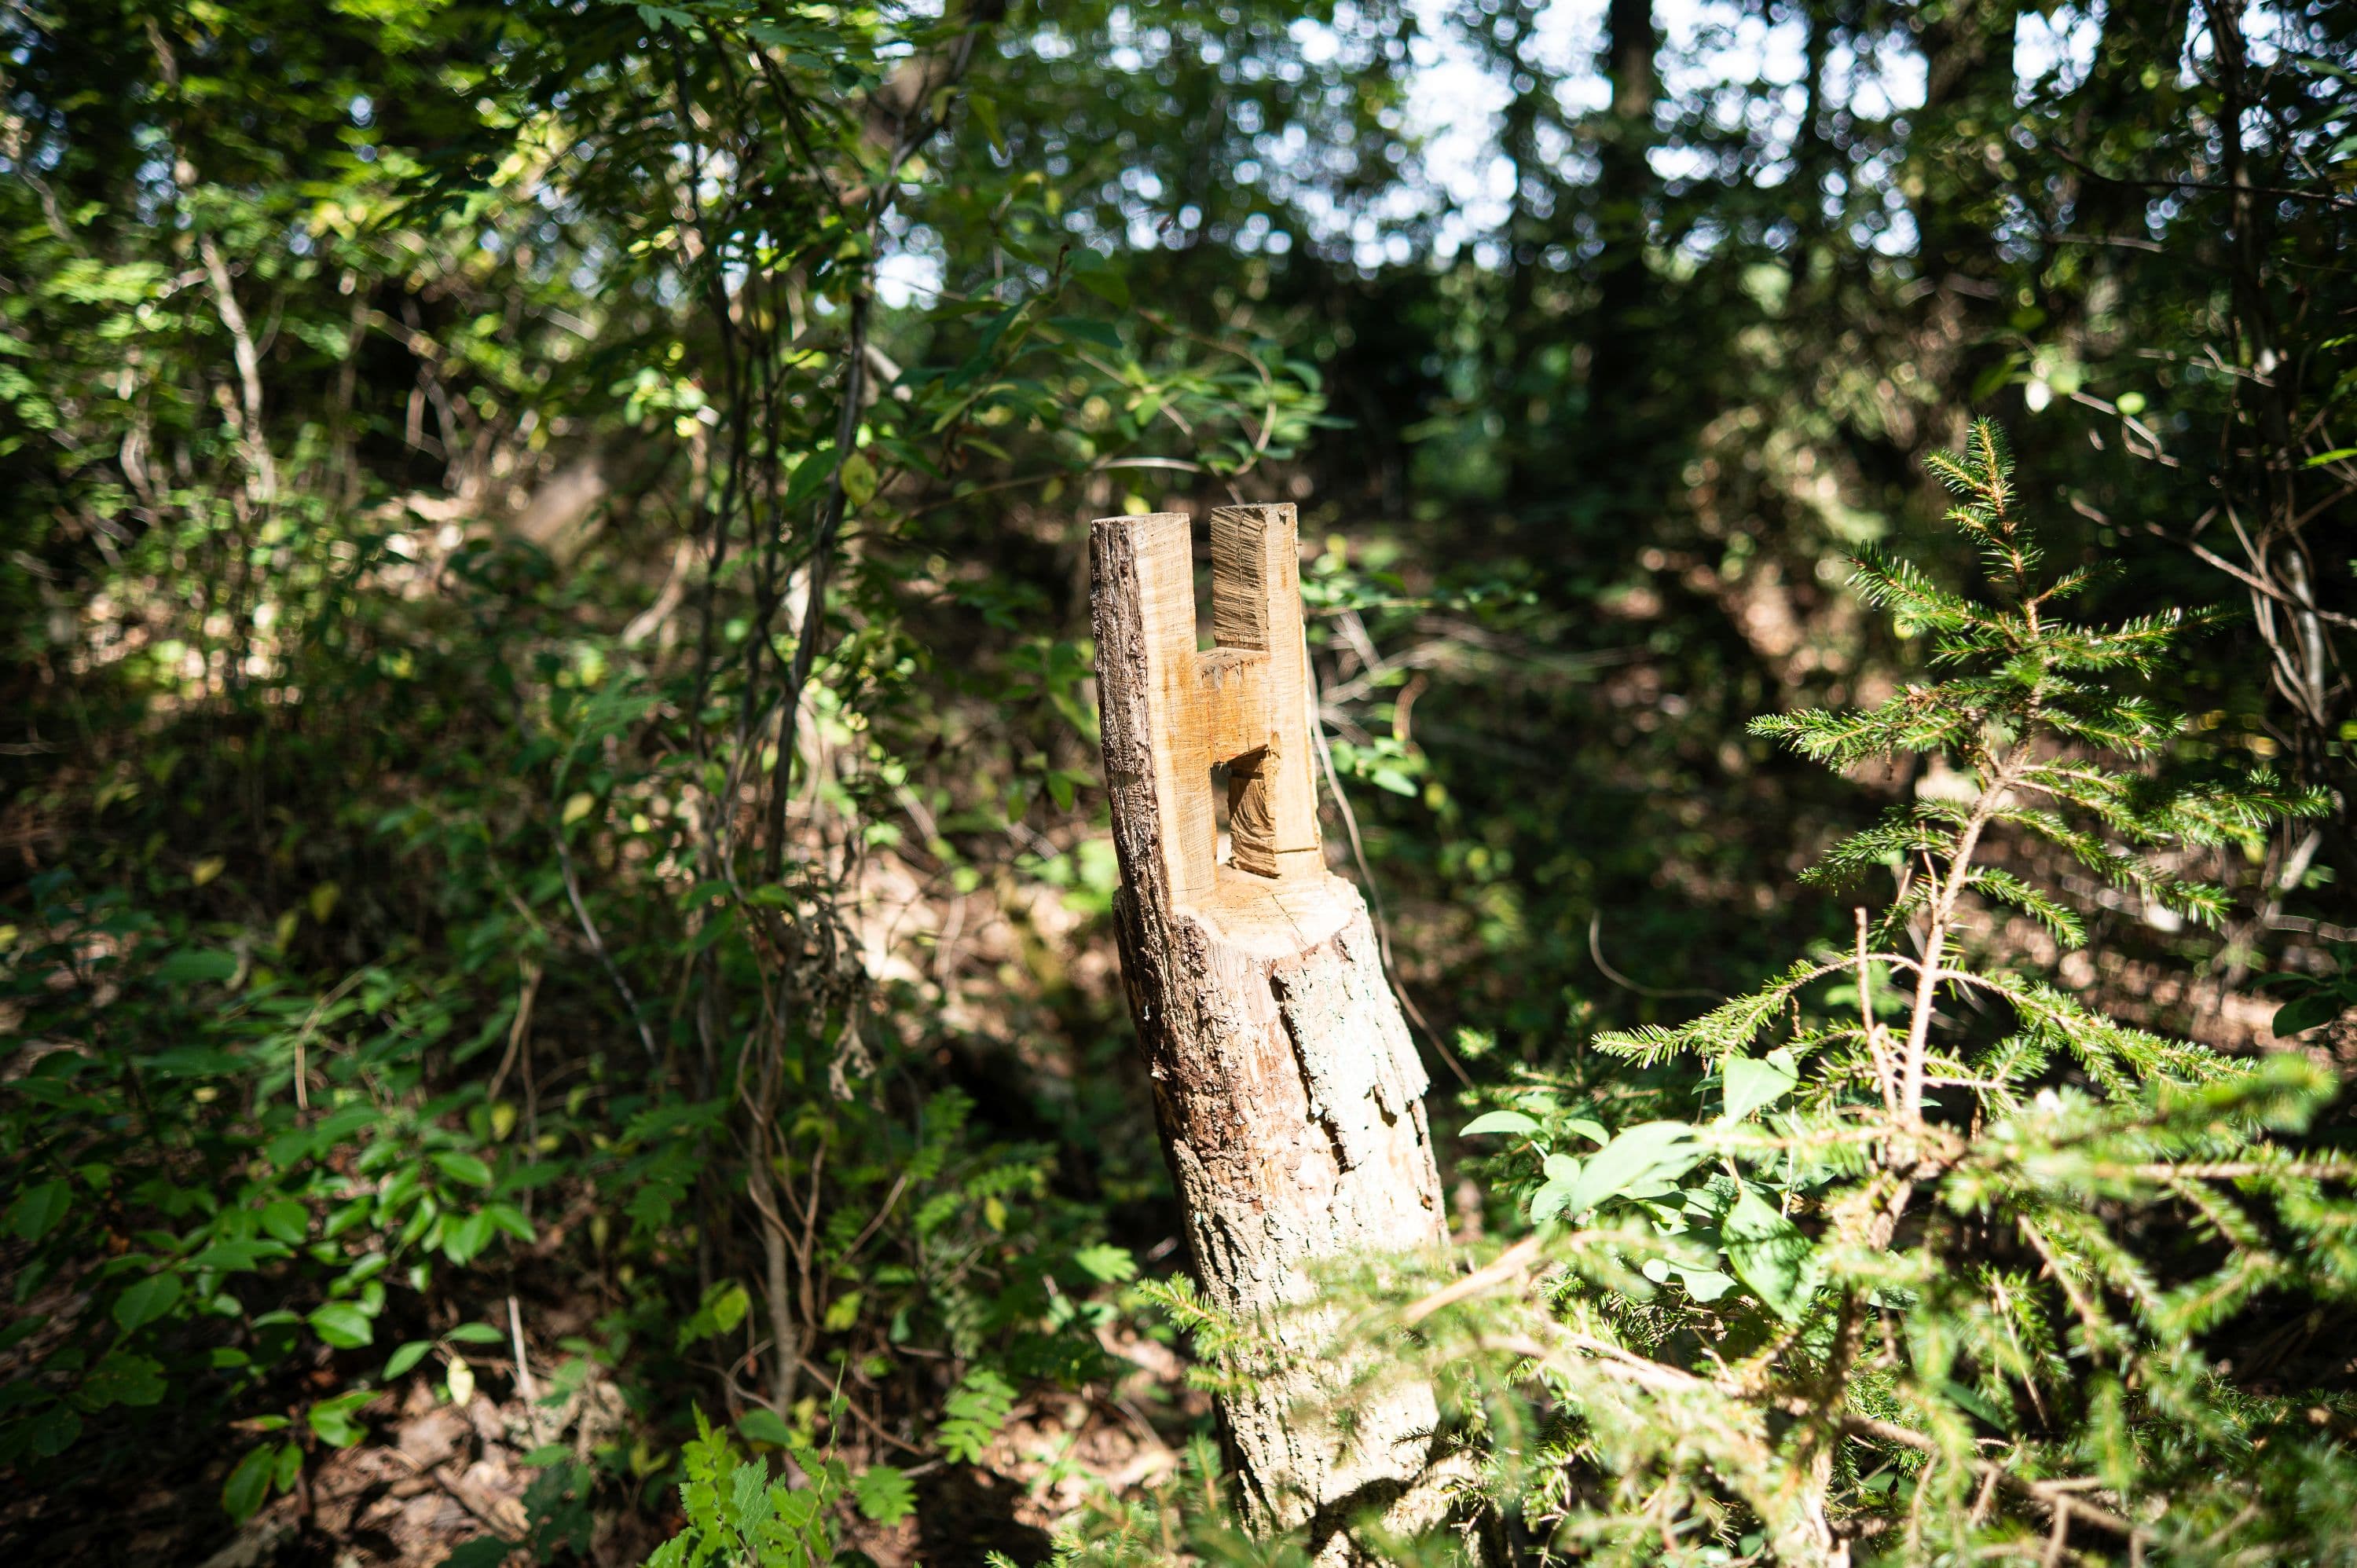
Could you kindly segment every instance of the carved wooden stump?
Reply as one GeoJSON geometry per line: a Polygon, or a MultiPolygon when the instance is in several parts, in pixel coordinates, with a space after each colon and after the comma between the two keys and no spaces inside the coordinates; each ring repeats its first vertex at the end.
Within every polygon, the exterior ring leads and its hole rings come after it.
{"type": "MultiPolygon", "coordinates": [[[[1428,1081],[1383,973],[1366,909],[1355,887],[1325,870],[1319,836],[1294,507],[1219,508],[1211,516],[1213,649],[1199,652],[1189,519],[1176,512],[1099,520],[1092,528],[1092,584],[1104,760],[1122,879],[1116,917],[1128,998],[1153,1083],[1165,1150],[1186,1210],[1193,1262],[1209,1302],[1314,1357],[1333,1319],[1313,1306],[1309,1264],[1347,1255],[1416,1251],[1446,1241],[1439,1182],[1421,1098],[1428,1081]],[[1219,863],[1211,768],[1228,767],[1231,862],[1219,863]]],[[[1309,1525],[1321,1563],[1361,1561],[1350,1527],[1371,1515],[1399,1530],[1437,1520],[1448,1504],[1432,1461],[1437,1409],[1429,1387],[1412,1382],[1351,1397],[1345,1423],[1330,1408],[1351,1369],[1332,1363],[1270,1374],[1222,1403],[1245,1504],[1258,1529],[1309,1525]]]]}

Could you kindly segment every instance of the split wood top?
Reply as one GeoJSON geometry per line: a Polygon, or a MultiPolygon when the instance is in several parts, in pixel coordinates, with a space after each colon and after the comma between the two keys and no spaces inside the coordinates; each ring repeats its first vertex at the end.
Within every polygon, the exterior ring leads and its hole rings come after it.
{"type": "Polygon", "coordinates": [[[1242,902],[1323,908],[1326,875],[1318,823],[1309,676],[1304,641],[1295,507],[1279,504],[1217,508],[1211,514],[1211,649],[1199,650],[1189,519],[1173,512],[1097,520],[1092,529],[1092,555],[1105,758],[1123,865],[1141,897],[1207,911],[1242,902]],[[1228,768],[1230,864],[1217,865],[1218,829],[1211,769],[1228,768]]]}

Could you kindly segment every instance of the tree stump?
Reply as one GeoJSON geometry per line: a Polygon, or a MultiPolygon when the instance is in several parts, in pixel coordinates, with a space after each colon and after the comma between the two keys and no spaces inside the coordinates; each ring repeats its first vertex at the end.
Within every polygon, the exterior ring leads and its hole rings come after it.
{"type": "Polygon", "coordinates": [[[1177,512],[1099,520],[1092,527],[1092,567],[1103,754],[1122,884],[1115,908],[1126,992],[1153,1086],[1165,1152],[1185,1208],[1192,1261],[1208,1303],[1303,1354],[1222,1400],[1223,1422],[1250,1523],[1265,1530],[1308,1525],[1320,1563],[1363,1561],[1350,1529],[1370,1516],[1396,1530],[1433,1523],[1448,1505],[1434,1459],[1437,1405],[1427,1384],[1390,1381],[1354,1393],[1338,1420],[1335,1399],[1353,1369],[1320,1357],[1336,1316],[1314,1305],[1313,1264],[1349,1256],[1426,1251],[1447,1240],[1439,1180],[1421,1098],[1428,1081],[1385,977],[1365,907],[1355,887],[1325,869],[1317,815],[1309,673],[1303,636],[1295,508],[1273,504],[1217,509],[1211,518],[1213,649],[1199,652],[1189,518],[1177,512]],[[1221,863],[1211,769],[1227,767],[1231,857],[1221,863]]]}

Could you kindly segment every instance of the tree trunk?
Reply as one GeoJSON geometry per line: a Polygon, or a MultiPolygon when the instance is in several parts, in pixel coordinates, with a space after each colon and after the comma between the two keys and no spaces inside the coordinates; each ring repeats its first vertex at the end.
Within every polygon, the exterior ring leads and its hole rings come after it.
{"type": "Polygon", "coordinates": [[[1354,887],[1325,871],[1319,842],[1293,507],[1221,508],[1212,514],[1215,649],[1198,653],[1189,519],[1177,513],[1100,520],[1092,531],[1092,578],[1104,760],[1122,876],[1116,913],[1125,983],[1201,1289],[1210,1305],[1287,1354],[1247,1354],[1221,1408],[1249,1520],[1263,1531],[1307,1526],[1318,1563],[1368,1561],[1352,1528],[1370,1518],[1394,1530],[1437,1523],[1448,1506],[1436,1454],[1437,1401],[1426,1383],[1366,1378],[1377,1359],[1328,1350],[1339,1314],[1315,1305],[1318,1265],[1348,1257],[1426,1251],[1446,1240],[1439,1181],[1420,1098],[1427,1080],[1385,980],[1364,906],[1354,887]],[[1232,864],[1219,864],[1211,768],[1229,766],[1232,864]]]}

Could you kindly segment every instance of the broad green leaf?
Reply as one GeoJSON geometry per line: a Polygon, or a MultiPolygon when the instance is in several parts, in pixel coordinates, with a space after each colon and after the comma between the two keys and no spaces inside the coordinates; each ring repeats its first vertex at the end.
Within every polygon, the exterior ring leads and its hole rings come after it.
{"type": "Polygon", "coordinates": [[[155,1273],[134,1283],[116,1300],[113,1311],[114,1320],[126,1335],[167,1315],[183,1295],[182,1282],[176,1273],[155,1273]]]}
{"type": "Polygon", "coordinates": [[[445,1150],[434,1153],[430,1157],[435,1165],[453,1180],[477,1186],[490,1186],[493,1178],[491,1168],[479,1157],[464,1152],[445,1150]]]}
{"type": "Polygon", "coordinates": [[[781,1418],[765,1407],[754,1407],[737,1419],[737,1429],[749,1441],[784,1447],[792,1444],[796,1440],[791,1429],[781,1418]]]}
{"type": "Polygon", "coordinates": [[[417,1365],[432,1348],[432,1341],[412,1341],[401,1345],[388,1359],[382,1374],[383,1380],[389,1381],[401,1378],[417,1365]]]}
{"type": "Polygon", "coordinates": [[[375,1396],[371,1391],[359,1390],[314,1403],[306,1413],[307,1424],[320,1440],[334,1447],[350,1447],[363,1435],[363,1429],[354,1418],[360,1409],[375,1396]]]}
{"type": "Polygon", "coordinates": [[[1723,1062],[1725,1106],[1721,1121],[1733,1123],[1781,1098],[1797,1082],[1797,1067],[1790,1051],[1780,1047],[1763,1058],[1728,1057],[1723,1062]]]}
{"type": "Polygon", "coordinates": [[[1576,1216],[1647,1183],[1678,1176],[1704,1157],[1691,1126],[1682,1122],[1652,1122],[1627,1129],[1586,1161],[1564,1201],[1564,1211],[1576,1216]]]}
{"type": "Polygon", "coordinates": [[[177,986],[229,980],[238,970],[238,960],[234,954],[212,950],[188,948],[179,950],[167,956],[156,967],[155,977],[161,983],[177,986]]]}
{"type": "Polygon", "coordinates": [[[1779,1316],[1789,1319],[1796,1316],[1809,1291],[1803,1285],[1814,1251],[1813,1244],[1792,1222],[1747,1186],[1722,1225],[1722,1239],[1735,1274],[1779,1316]]]}
{"type": "Polygon", "coordinates": [[[221,1272],[238,1272],[251,1270],[263,1262],[285,1258],[291,1255],[290,1248],[274,1240],[234,1240],[216,1242],[205,1248],[190,1260],[188,1266],[199,1270],[221,1272]]]}
{"type": "Polygon", "coordinates": [[[369,1316],[358,1304],[350,1302],[330,1302],[317,1308],[309,1315],[307,1320],[314,1331],[329,1346],[339,1348],[356,1348],[367,1346],[373,1338],[373,1326],[369,1316]]]}
{"type": "Polygon", "coordinates": [[[307,1235],[309,1218],[308,1208],[297,1199],[283,1198],[267,1205],[262,1212],[261,1222],[264,1230],[274,1238],[290,1245],[299,1245],[307,1235]]]}
{"type": "Polygon", "coordinates": [[[1540,1131],[1541,1124],[1536,1119],[1518,1111],[1501,1109],[1484,1113],[1461,1129],[1460,1135],[1469,1136],[1491,1133],[1514,1133],[1527,1135],[1540,1131]]]}
{"type": "Polygon", "coordinates": [[[38,1243],[57,1225],[70,1207],[71,1192],[68,1181],[59,1177],[22,1191],[8,1210],[9,1228],[26,1243],[38,1243]]]}
{"type": "Polygon", "coordinates": [[[109,1352],[87,1372],[76,1392],[77,1401],[85,1410],[96,1411],[118,1405],[145,1408],[160,1402],[167,1390],[161,1364],[152,1359],[118,1349],[109,1352]]]}
{"type": "Polygon", "coordinates": [[[270,1490],[278,1451],[274,1445],[265,1445],[250,1450],[231,1472],[221,1494],[223,1507],[233,1520],[242,1522],[258,1510],[270,1490]]]}
{"type": "Polygon", "coordinates": [[[2336,991],[2318,991],[2290,1002],[2276,1011],[2270,1026],[2272,1034],[2280,1040],[2334,1021],[2344,1012],[2342,1000],[2336,991]]]}

